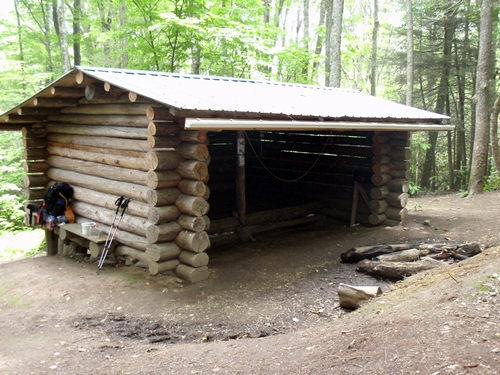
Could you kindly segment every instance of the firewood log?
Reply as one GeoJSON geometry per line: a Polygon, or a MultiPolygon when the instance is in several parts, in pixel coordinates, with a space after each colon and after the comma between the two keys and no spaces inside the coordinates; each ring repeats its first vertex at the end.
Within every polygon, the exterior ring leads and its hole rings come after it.
{"type": "Polygon", "coordinates": [[[369,260],[362,260],[357,265],[356,271],[368,274],[372,276],[393,280],[401,280],[404,278],[426,270],[444,266],[445,263],[431,259],[425,258],[423,260],[414,262],[381,262],[369,260]]]}
{"type": "Polygon", "coordinates": [[[340,283],[338,288],[339,304],[342,308],[351,309],[356,309],[360,307],[362,303],[372,298],[382,294],[381,288],[377,286],[353,286],[341,283],[340,283]]]}
{"type": "Polygon", "coordinates": [[[378,256],[385,254],[391,253],[394,251],[386,245],[377,245],[373,246],[369,246],[357,247],[352,248],[345,252],[341,253],[341,258],[343,262],[358,262],[365,259],[372,259],[378,256]]]}
{"type": "Polygon", "coordinates": [[[393,252],[395,253],[380,255],[372,260],[387,262],[411,262],[416,261],[420,259],[420,251],[417,249],[407,249],[409,250],[404,250],[393,252]]]}

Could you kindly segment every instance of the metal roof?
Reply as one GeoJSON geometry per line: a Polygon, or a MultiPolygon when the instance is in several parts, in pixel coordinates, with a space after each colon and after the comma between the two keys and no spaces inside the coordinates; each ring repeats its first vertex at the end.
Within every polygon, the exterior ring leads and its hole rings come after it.
{"type": "Polygon", "coordinates": [[[266,115],[281,115],[293,120],[301,118],[335,121],[379,122],[440,124],[449,117],[396,103],[353,90],[298,84],[231,78],[119,69],[88,67],[75,67],[74,69],[51,84],[39,93],[0,116],[0,121],[5,121],[7,115],[15,112],[31,99],[58,85],[76,85],[74,77],[79,72],[127,91],[131,91],[177,110],[194,111],[190,117],[197,116],[196,112],[217,112],[218,116],[231,118],[232,115],[249,113],[266,115]]]}
{"type": "Polygon", "coordinates": [[[448,119],[449,117],[410,107],[352,90],[308,85],[230,78],[130,70],[102,68],[78,67],[75,68],[95,78],[112,84],[123,89],[129,90],[174,108],[187,110],[274,114],[282,114],[290,116],[320,117],[346,119],[350,118],[410,120],[423,120],[432,121],[448,119]]]}

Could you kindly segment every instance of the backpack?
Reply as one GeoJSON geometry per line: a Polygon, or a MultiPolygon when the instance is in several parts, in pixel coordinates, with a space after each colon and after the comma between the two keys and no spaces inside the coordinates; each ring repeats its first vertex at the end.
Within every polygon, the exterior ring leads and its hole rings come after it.
{"type": "MultiPolygon", "coordinates": [[[[57,182],[50,186],[45,194],[43,201],[38,211],[37,224],[40,224],[44,222],[51,224],[49,229],[53,229],[53,223],[54,219],[63,216],[69,208],[69,199],[71,199],[74,193],[73,187],[67,183],[63,182],[57,182]]],[[[55,222],[66,222],[63,217],[55,222]]]]}

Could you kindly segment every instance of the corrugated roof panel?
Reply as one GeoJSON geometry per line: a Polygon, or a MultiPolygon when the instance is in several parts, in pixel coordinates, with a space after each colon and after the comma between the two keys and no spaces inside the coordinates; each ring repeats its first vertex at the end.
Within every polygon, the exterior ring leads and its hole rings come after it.
{"type": "Polygon", "coordinates": [[[449,117],[406,106],[352,90],[330,88],[317,86],[267,82],[252,80],[176,74],[99,68],[79,67],[77,69],[93,77],[119,87],[150,98],[171,107],[188,110],[236,112],[247,112],[267,114],[283,114],[291,116],[323,117],[344,119],[355,118],[386,120],[394,119],[437,120],[447,119],[449,117]]]}

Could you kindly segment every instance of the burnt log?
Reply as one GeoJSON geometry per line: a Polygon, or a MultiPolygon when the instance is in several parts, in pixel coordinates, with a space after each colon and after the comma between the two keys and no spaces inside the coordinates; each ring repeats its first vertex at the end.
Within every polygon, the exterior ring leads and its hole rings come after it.
{"type": "Polygon", "coordinates": [[[362,260],[371,259],[384,254],[388,254],[394,251],[386,245],[376,245],[374,246],[370,246],[356,247],[352,248],[345,252],[341,254],[341,258],[343,262],[358,262],[362,260]]]}

